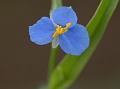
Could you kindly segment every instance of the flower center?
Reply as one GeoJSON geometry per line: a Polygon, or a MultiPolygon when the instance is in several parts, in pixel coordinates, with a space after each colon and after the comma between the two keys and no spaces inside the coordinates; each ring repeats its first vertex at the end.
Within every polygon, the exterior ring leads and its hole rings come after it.
{"type": "Polygon", "coordinates": [[[67,23],[65,27],[63,28],[62,26],[58,25],[57,24],[56,30],[53,35],[53,38],[57,38],[58,36],[64,33],[70,28],[71,24],[72,23],[67,23]]]}

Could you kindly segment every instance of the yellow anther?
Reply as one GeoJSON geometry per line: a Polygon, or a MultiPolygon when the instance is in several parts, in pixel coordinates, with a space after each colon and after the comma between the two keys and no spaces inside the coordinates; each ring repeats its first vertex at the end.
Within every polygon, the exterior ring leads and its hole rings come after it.
{"type": "Polygon", "coordinates": [[[73,23],[67,23],[65,28],[63,29],[68,29],[71,25],[73,23]]]}
{"type": "Polygon", "coordinates": [[[66,27],[62,28],[62,26],[57,25],[55,33],[53,34],[53,38],[56,38],[60,35],[64,33],[70,28],[71,24],[72,23],[68,23],[67,22],[66,27]]]}

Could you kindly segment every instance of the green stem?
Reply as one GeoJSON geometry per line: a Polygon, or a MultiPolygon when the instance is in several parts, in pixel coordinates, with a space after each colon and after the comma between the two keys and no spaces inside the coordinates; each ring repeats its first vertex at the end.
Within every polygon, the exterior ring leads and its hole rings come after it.
{"type": "Polygon", "coordinates": [[[62,0],[52,0],[52,3],[51,10],[53,10],[61,6],[62,6],[62,0]]]}
{"type": "Polygon", "coordinates": [[[51,74],[55,67],[57,63],[57,59],[56,61],[58,52],[58,47],[56,48],[52,48],[51,51],[49,63],[48,68],[49,66],[48,70],[49,78],[51,74]]]}
{"type": "MultiPolygon", "coordinates": [[[[56,60],[57,58],[58,51],[58,47],[56,48],[52,48],[51,51],[49,63],[48,68],[48,76],[50,76],[56,66],[57,62],[56,60]]],[[[51,14],[51,11],[61,6],[62,6],[62,0],[52,0],[52,4],[50,12],[51,14]]]]}

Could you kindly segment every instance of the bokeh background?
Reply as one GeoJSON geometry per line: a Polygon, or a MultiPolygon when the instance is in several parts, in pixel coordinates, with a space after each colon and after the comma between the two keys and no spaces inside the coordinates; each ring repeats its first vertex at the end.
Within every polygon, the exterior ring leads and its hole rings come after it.
{"type": "MultiPolygon", "coordinates": [[[[50,45],[43,46],[39,46],[34,44],[29,41],[28,28],[28,26],[34,24],[40,17],[45,16],[49,16],[49,10],[51,6],[49,5],[51,4],[50,0],[0,0],[0,89],[36,89],[41,85],[46,82],[47,78],[47,72],[50,50],[50,45]]],[[[71,89],[120,89],[120,24],[120,5],[119,5],[112,18],[108,26],[104,36],[101,42],[92,56],[91,59],[80,76],[78,77],[76,82],[72,85],[71,89]]],[[[86,25],[92,16],[96,9],[100,1],[101,0],[64,0],[64,5],[71,6],[76,10],[79,20],[81,24],[86,25]]],[[[64,54],[61,50],[60,53],[58,60],[63,57],[64,54]]]]}

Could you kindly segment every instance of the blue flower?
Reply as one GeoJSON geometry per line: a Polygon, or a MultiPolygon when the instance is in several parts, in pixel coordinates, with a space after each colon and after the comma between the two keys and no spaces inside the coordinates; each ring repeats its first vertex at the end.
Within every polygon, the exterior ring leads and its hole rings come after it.
{"type": "Polygon", "coordinates": [[[34,24],[31,26],[29,26],[29,30],[30,40],[36,44],[41,45],[47,44],[51,42],[52,42],[52,47],[54,48],[60,45],[61,48],[65,53],[73,55],[79,55],[85,51],[85,49],[87,49],[89,45],[89,36],[87,30],[83,25],[77,24],[77,18],[76,14],[72,8],[70,7],[64,7],[66,6],[55,9],[51,14],[51,18],[45,17],[43,17],[34,24]]]}

